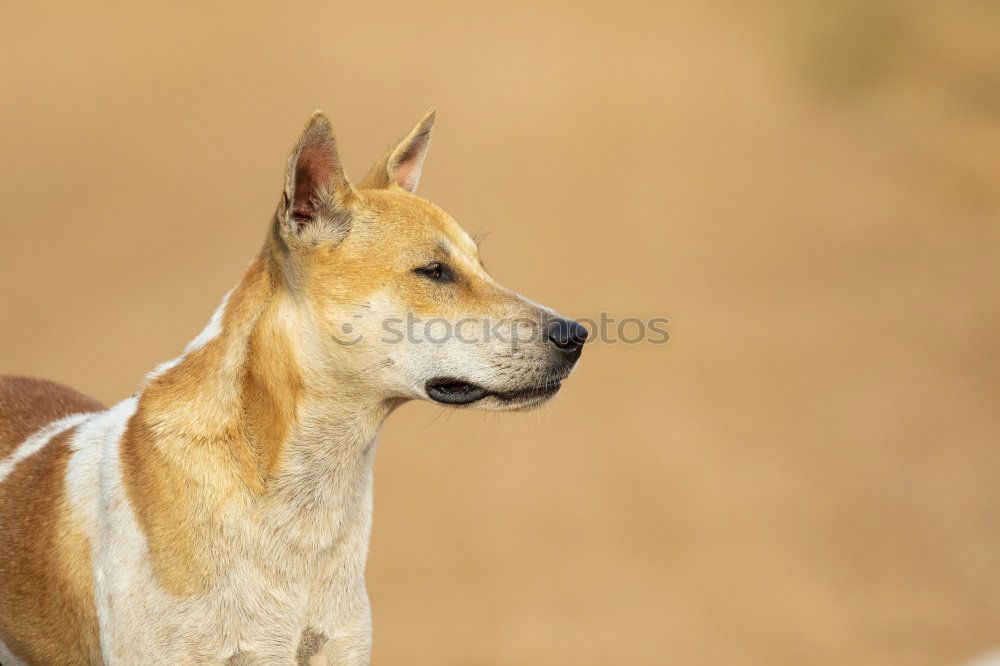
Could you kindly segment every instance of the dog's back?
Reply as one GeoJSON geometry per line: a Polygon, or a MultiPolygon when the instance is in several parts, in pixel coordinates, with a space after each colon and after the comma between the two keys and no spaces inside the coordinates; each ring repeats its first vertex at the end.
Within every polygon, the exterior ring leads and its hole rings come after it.
{"type": "Polygon", "coordinates": [[[69,513],[66,498],[66,467],[71,452],[68,443],[76,425],[86,418],[81,415],[102,410],[104,406],[68,387],[34,378],[0,376],[0,569],[0,662],[7,666],[9,651],[38,664],[71,664],[100,662],[98,634],[90,569],[90,547],[77,522],[69,513]]]}

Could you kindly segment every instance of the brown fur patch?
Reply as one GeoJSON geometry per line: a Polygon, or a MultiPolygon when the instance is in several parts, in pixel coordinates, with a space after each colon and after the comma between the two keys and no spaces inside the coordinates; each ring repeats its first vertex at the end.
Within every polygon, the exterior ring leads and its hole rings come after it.
{"type": "Polygon", "coordinates": [[[0,459],[5,458],[28,437],[50,422],[74,413],[99,411],[105,409],[100,403],[69,387],[50,381],[28,377],[12,376],[0,376],[0,459]]]}
{"type": "Polygon", "coordinates": [[[296,654],[296,666],[310,666],[315,664],[314,656],[319,655],[327,639],[325,635],[311,628],[307,628],[302,634],[296,654]]]}
{"type": "MultiPolygon", "coordinates": [[[[41,450],[18,463],[0,485],[0,619],[0,637],[13,652],[34,663],[57,664],[93,663],[100,660],[90,565],[90,546],[69,515],[65,494],[65,469],[70,452],[67,443],[75,429],[70,429],[56,436],[41,450]]],[[[104,407],[100,403],[68,387],[49,381],[32,378],[0,376],[0,459],[5,458],[27,438],[54,420],[76,413],[101,411],[104,407]]]]}
{"type": "Polygon", "coordinates": [[[70,452],[67,443],[75,428],[55,436],[41,451],[20,462],[0,486],[0,533],[4,537],[0,552],[0,578],[3,582],[0,598],[0,633],[9,649],[32,664],[94,664],[101,660],[91,574],[90,544],[74,523],[66,503],[64,479],[70,452]]]}

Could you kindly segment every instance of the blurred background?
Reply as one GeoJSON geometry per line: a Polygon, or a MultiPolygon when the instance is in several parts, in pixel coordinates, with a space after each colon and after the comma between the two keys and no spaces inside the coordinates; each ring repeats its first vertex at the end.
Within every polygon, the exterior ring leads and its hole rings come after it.
{"type": "Polygon", "coordinates": [[[1000,7],[984,1],[548,2],[500,3],[6,3],[0,30],[0,198],[0,371],[58,379],[111,404],[134,391],[146,370],[175,355],[197,333],[263,241],[290,146],[313,108],[326,108],[334,122],[348,169],[355,179],[432,104],[440,112],[420,191],[484,238],[484,258],[498,280],[572,316],[669,317],[670,344],[591,344],[560,397],[539,413],[498,416],[409,404],[389,420],[380,443],[369,575],[376,665],[816,664],[957,665],[1000,645],[1000,7]]]}

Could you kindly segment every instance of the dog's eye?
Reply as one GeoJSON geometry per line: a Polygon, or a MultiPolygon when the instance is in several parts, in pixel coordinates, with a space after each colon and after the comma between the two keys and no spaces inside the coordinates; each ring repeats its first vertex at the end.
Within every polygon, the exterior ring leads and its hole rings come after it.
{"type": "Polygon", "coordinates": [[[452,275],[448,267],[438,262],[432,262],[426,266],[415,269],[415,272],[420,274],[434,281],[443,282],[451,281],[452,275]]]}

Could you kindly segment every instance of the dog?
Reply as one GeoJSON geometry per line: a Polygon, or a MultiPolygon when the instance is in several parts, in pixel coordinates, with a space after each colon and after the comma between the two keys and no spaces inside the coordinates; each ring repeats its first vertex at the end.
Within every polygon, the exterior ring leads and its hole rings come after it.
{"type": "Polygon", "coordinates": [[[25,377],[0,378],[0,662],[3,666],[99,664],[369,664],[371,617],[364,576],[372,512],[372,468],[380,425],[395,408],[412,399],[493,410],[528,410],[550,400],[579,360],[587,328],[498,285],[483,267],[476,244],[445,211],[415,194],[436,117],[433,109],[354,186],[344,173],[330,122],[321,111],[312,115],[287,161],[282,195],[259,254],[184,354],[147,374],[139,392],[108,409],[65,385],[25,377]],[[443,325],[452,335],[432,334],[427,322],[443,325]]]}

